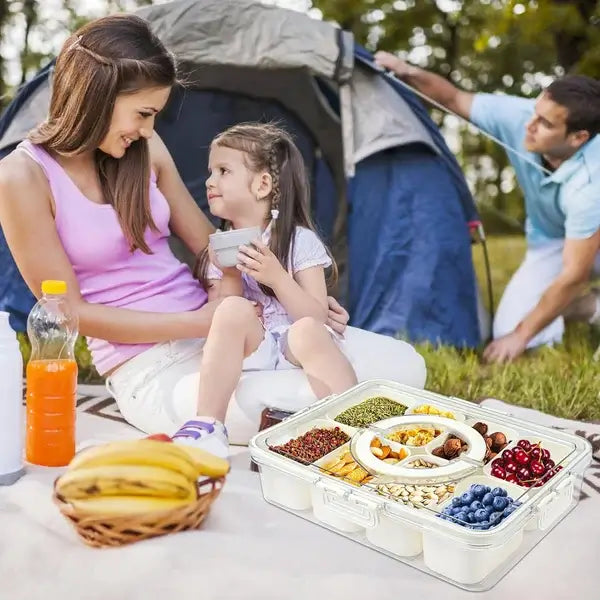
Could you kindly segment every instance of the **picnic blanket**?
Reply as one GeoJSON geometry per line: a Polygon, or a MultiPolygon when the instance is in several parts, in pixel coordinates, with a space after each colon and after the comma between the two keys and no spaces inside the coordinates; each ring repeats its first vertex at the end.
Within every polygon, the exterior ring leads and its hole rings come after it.
{"type": "MultiPolygon", "coordinates": [[[[341,599],[384,597],[390,594],[411,598],[443,597],[453,600],[468,598],[470,594],[266,503],[261,496],[258,475],[249,470],[248,450],[237,447],[232,458],[232,471],[222,493],[200,531],[171,535],[116,549],[87,548],[51,502],[51,484],[61,470],[29,467],[26,476],[13,486],[0,489],[0,579],[13,600],[26,600],[76,598],[80,600],[138,600],[165,597],[179,600],[218,599],[303,599],[313,597],[341,599]]],[[[587,473],[580,505],[493,589],[476,596],[484,600],[523,598],[554,600],[598,597],[600,536],[600,425],[566,421],[488,400],[485,405],[555,427],[564,427],[588,438],[595,446],[596,458],[587,473]]],[[[123,423],[114,406],[83,392],[79,402],[78,433],[80,444],[134,437],[139,433],[123,423]]]]}

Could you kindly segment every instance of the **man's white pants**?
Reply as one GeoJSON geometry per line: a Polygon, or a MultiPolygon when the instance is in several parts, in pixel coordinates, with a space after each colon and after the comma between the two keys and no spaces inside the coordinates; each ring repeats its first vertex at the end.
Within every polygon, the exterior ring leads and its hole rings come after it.
{"type": "MultiPolygon", "coordinates": [[[[544,293],[561,272],[563,266],[562,255],[565,240],[558,240],[540,247],[532,248],[527,250],[524,260],[509,282],[502,297],[495,316],[493,328],[493,335],[494,339],[501,337],[513,331],[516,327],[536,306],[544,293]]],[[[562,316],[556,319],[534,337],[528,344],[528,348],[546,344],[553,344],[562,340],[564,329],[564,320],[562,316]]],[[[594,267],[594,276],[600,276],[600,253],[596,259],[594,267]]]]}

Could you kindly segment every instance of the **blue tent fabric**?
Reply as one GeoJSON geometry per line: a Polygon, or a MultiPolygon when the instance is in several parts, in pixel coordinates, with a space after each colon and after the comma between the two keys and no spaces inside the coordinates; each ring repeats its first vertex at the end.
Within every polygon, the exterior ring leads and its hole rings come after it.
{"type": "Polygon", "coordinates": [[[414,341],[444,342],[459,346],[477,347],[479,340],[474,274],[471,265],[471,248],[461,207],[449,172],[440,165],[442,159],[422,144],[413,144],[380,153],[361,162],[349,190],[349,307],[353,325],[389,335],[400,335],[414,341]]]}
{"type": "MultiPolygon", "coordinates": [[[[353,325],[389,335],[402,335],[413,341],[425,340],[475,348],[479,343],[475,281],[467,222],[478,218],[473,201],[459,166],[421,102],[391,77],[387,81],[401,95],[428,130],[438,147],[439,154],[421,144],[392,148],[369,157],[357,164],[355,176],[347,183],[348,219],[347,227],[349,280],[347,302],[353,325]]],[[[298,117],[277,102],[217,91],[188,90],[179,104],[157,123],[157,129],[171,152],[184,181],[200,207],[207,210],[204,188],[208,148],[212,136],[233,123],[245,120],[278,120],[295,135],[312,177],[313,205],[317,225],[326,240],[331,243],[339,196],[329,165],[322,159],[311,133],[298,117]]],[[[16,329],[23,330],[34,299],[20,276],[0,229],[0,309],[11,312],[11,322],[16,329]]],[[[23,102],[47,76],[47,68],[22,89],[0,118],[0,134],[4,132],[23,102]]],[[[371,54],[358,46],[355,51],[356,60],[375,69],[371,54]]],[[[339,110],[333,97],[331,110],[339,110]]]]}

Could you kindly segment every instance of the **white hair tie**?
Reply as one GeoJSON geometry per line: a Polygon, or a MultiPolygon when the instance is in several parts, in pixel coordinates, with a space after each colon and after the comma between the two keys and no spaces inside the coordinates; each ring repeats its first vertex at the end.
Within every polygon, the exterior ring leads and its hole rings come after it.
{"type": "Polygon", "coordinates": [[[277,220],[279,215],[279,210],[277,209],[272,209],[271,212],[272,220],[277,220]]]}

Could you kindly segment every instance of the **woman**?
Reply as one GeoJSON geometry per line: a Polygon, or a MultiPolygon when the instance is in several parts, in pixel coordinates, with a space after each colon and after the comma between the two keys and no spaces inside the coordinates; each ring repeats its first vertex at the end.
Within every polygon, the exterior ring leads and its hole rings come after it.
{"type": "MultiPolygon", "coordinates": [[[[186,189],[164,144],[153,131],[156,115],[164,108],[176,79],[175,61],[141,18],[129,15],[109,16],[87,24],[66,41],[57,59],[48,118],[14,151],[0,163],[0,224],[23,278],[37,297],[44,279],[66,280],[70,298],[79,315],[81,333],[87,337],[97,371],[110,378],[111,390],[125,419],[145,432],[167,431],[172,434],[186,418],[194,417],[193,408],[178,406],[178,384],[192,370],[198,371],[204,341],[217,303],[207,303],[206,292],[168,248],[168,235],[175,234],[195,256],[205,248],[213,228],[186,189]]],[[[331,299],[330,325],[342,332],[349,315],[331,299]]]]}

